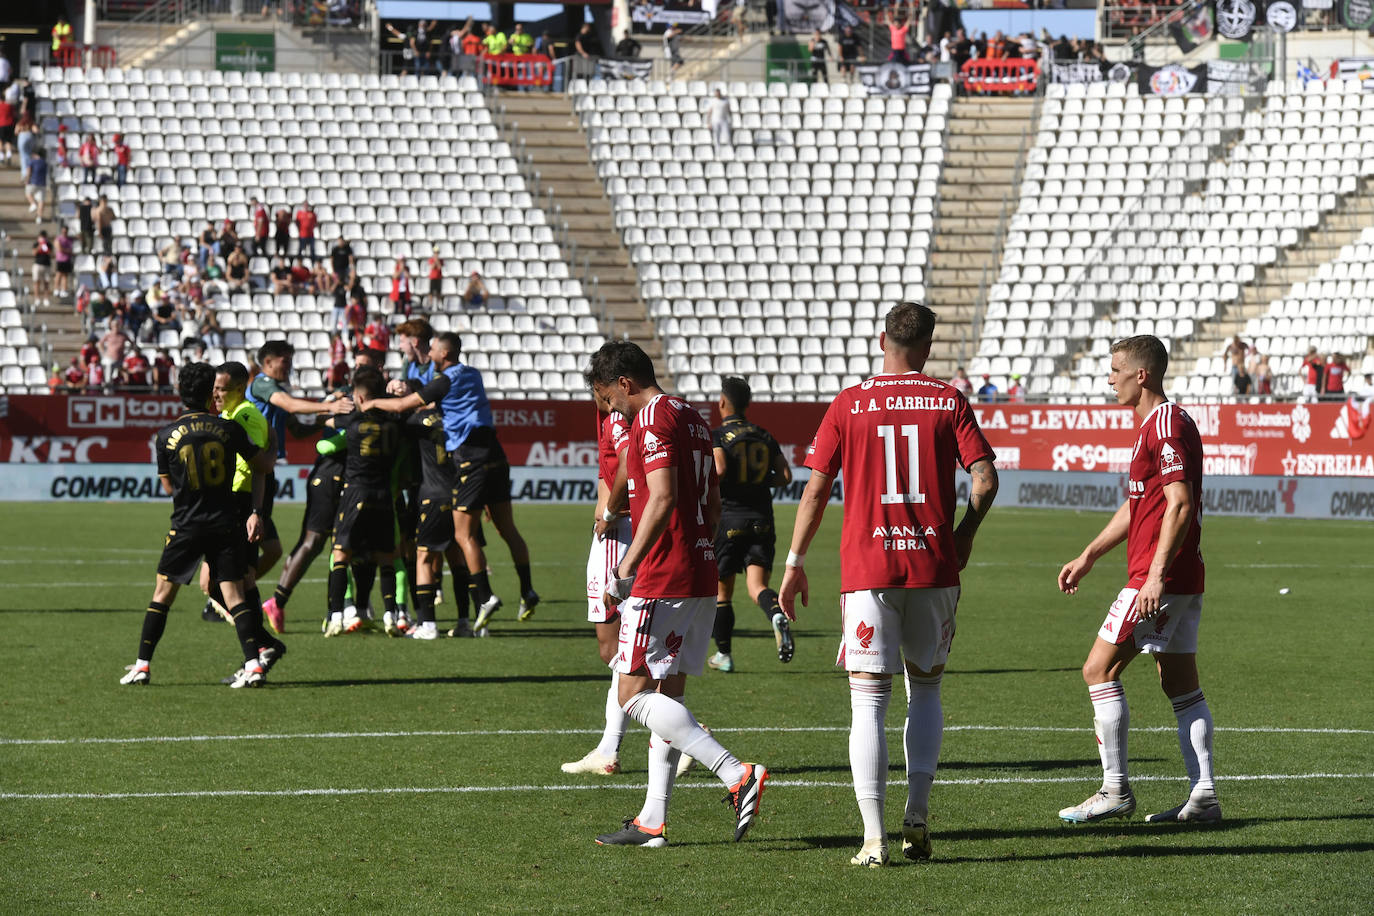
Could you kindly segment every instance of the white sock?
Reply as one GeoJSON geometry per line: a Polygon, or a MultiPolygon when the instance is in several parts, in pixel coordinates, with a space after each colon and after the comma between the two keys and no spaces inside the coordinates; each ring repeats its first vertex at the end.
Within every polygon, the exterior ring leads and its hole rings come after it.
{"type": "Polygon", "coordinates": [[[916,678],[907,673],[905,679],[908,701],[907,717],[904,730],[904,739],[908,785],[908,796],[905,812],[907,818],[928,823],[929,796],[936,772],[943,731],[943,719],[940,688],[942,676],[916,678]]]}
{"type": "Polygon", "coordinates": [[[1201,689],[1171,699],[1178,724],[1179,744],[1193,790],[1215,791],[1212,763],[1213,722],[1210,710],[1201,689]]]}
{"type": "Polygon", "coordinates": [[[1129,712],[1122,684],[1118,680],[1089,686],[1090,697],[1094,710],[1094,723],[1104,775],[1103,789],[1118,795],[1127,788],[1127,736],[1129,725],[1129,712]]]}
{"type": "Polygon", "coordinates": [[[628,727],[629,718],[619,704],[618,695],[619,673],[613,671],[605,706],[605,727],[596,751],[606,757],[617,757],[619,748],[628,727]]]}
{"type": "Polygon", "coordinates": [[[891,678],[878,680],[858,677],[851,674],[849,679],[852,717],[849,745],[849,752],[856,797],[864,825],[864,840],[885,837],[883,818],[888,761],[884,724],[891,693],[891,678]]]}
{"type": "Polygon", "coordinates": [[[650,735],[648,765],[648,787],[644,804],[636,820],[640,826],[653,831],[666,823],[667,811],[674,783],[676,771],[681,751],[656,733],[650,735]]]}
{"type": "Polygon", "coordinates": [[[743,765],[699,725],[688,709],[677,699],[653,691],[644,691],[631,698],[624,706],[624,711],[634,720],[669,741],[680,752],[691,756],[707,767],[731,789],[744,778],[747,771],[743,765]]]}

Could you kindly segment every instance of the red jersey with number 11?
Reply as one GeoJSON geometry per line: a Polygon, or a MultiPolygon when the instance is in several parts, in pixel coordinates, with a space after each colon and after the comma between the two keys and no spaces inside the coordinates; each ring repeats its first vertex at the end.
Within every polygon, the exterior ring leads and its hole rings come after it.
{"type": "Polygon", "coordinates": [[[841,392],[828,410],[808,451],[805,466],[833,477],[844,471],[844,518],[841,536],[841,592],[873,589],[950,587],[959,585],[959,564],[953,538],[956,463],[966,468],[978,460],[993,457],[993,451],[981,433],[968,402],[953,386],[916,372],[876,376],[841,392]]]}
{"type": "Polygon", "coordinates": [[[705,514],[709,490],[718,488],[709,427],[686,401],[660,394],[638,412],[631,427],[627,467],[632,526],[638,532],[649,495],[647,473],[668,467],[674,468],[677,481],[677,498],[665,530],[640,563],[631,595],[641,598],[715,597],[717,590],[717,566],[714,551],[714,532],[707,524],[705,514]]]}
{"type": "Polygon", "coordinates": [[[1127,544],[1129,587],[1140,588],[1145,582],[1157,548],[1166,502],[1164,485],[1176,482],[1185,482],[1191,489],[1194,508],[1180,548],[1172,565],[1165,573],[1164,590],[1167,594],[1191,595],[1204,593],[1204,566],[1200,548],[1202,498],[1203,450],[1199,433],[1192,419],[1176,403],[1164,402],[1151,411],[1140,427],[1130,466],[1129,491],[1130,519],[1127,544]]]}

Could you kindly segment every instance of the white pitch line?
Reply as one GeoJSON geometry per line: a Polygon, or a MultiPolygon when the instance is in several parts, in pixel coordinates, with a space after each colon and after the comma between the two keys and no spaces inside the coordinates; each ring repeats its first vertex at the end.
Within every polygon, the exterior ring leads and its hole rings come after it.
{"type": "MultiPolygon", "coordinates": [[[[601,729],[570,729],[425,730],[291,733],[261,733],[257,734],[69,738],[0,738],[0,746],[47,746],[250,741],[405,738],[422,737],[480,737],[600,735],[601,729]]],[[[1374,729],[1277,727],[1223,727],[1214,728],[1217,732],[1271,734],[1374,735],[1374,729]]],[[[1047,733],[1083,733],[1091,730],[1084,727],[985,725],[946,725],[945,732],[969,731],[1047,733]]],[[[788,733],[849,732],[849,725],[839,726],[798,726],[724,727],[712,730],[723,733],[788,733]]],[[[1148,733],[1175,733],[1177,728],[1172,726],[1137,727],[1134,731],[1148,733]]],[[[896,726],[885,729],[891,733],[903,730],[896,726]]]]}
{"type": "MultiPolygon", "coordinates": [[[[270,790],[196,790],[157,792],[81,793],[0,793],[0,801],[159,799],[166,798],[312,797],[325,796],[459,794],[604,791],[609,790],[643,791],[648,787],[642,783],[600,783],[579,785],[567,784],[492,786],[317,788],[270,790]]],[[[953,779],[937,779],[935,784],[945,786],[1026,785],[1086,783],[1087,777],[1067,776],[1063,777],[1000,777],[953,779]]],[[[1224,776],[1222,781],[1281,781],[1329,779],[1356,780],[1374,779],[1374,773],[1303,773],[1299,774],[1245,774],[1224,776]]],[[[767,782],[769,788],[852,788],[853,782],[775,779],[767,782]]],[[[1182,776],[1134,776],[1134,782],[1180,782],[1187,778],[1182,776]]],[[[720,789],[715,782],[689,782],[677,784],[676,789],[720,789]]],[[[906,785],[905,780],[888,780],[888,786],[906,785]]]]}

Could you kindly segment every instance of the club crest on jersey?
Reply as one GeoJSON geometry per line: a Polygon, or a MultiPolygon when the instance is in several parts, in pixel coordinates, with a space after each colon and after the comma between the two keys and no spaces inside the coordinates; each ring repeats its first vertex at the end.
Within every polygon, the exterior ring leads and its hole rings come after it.
{"type": "Polygon", "coordinates": [[[1160,453],[1160,475],[1183,471],[1183,463],[1182,458],[1178,453],[1168,442],[1163,444],[1160,453]]]}
{"type": "Polygon", "coordinates": [[[643,459],[646,464],[664,457],[666,457],[661,440],[651,432],[645,431],[643,439],[643,459]]]}
{"type": "Polygon", "coordinates": [[[864,649],[870,649],[875,632],[875,628],[860,621],[857,626],[855,632],[855,636],[860,647],[864,649]]]}

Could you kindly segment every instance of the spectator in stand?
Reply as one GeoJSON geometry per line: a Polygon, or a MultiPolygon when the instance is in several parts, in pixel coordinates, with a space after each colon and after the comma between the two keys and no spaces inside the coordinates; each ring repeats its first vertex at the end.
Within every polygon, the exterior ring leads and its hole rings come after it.
{"type": "Polygon", "coordinates": [[[86,386],[87,373],[84,365],[78,356],[73,356],[68,367],[63,374],[64,387],[71,391],[81,390],[86,386]]]}
{"type": "Polygon", "coordinates": [[[292,294],[298,294],[308,292],[312,277],[311,269],[303,265],[302,258],[298,257],[293,260],[289,272],[292,294]]]}
{"type": "Polygon", "coordinates": [[[288,249],[290,237],[290,229],[292,218],[291,212],[286,208],[282,207],[277,209],[273,216],[275,232],[274,237],[274,255],[281,257],[286,257],[290,255],[288,249]]]}
{"type": "Polygon", "coordinates": [[[347,383],[350,373],[350,368],[346,358],[340,356],[333,359],[326,376],[326,387],[331,391],[343,388],[347,383]]]}
{"type": "Polygon", "coordinates": [[[731,145],[732,131],[730,101],[724,97],[721,89],[717,88],[712,99],[709,104],[709,120],[713,143],[716,149],[731,145]]]}
{"type": "Polygon", "coordinates": [[[83,366],[87,365],[92,362],[99,362],[100,357],[100,353],[95,333],[91,332],[83,344],[79,352],[80,359],[83,366]]]}
{"type": "Polygon", "coordinates": [[[207,221],[198,238],[197,261],[198,266],[203,270],[209,257],[217,251],[217,237],[212,222],[207,221]]]}
{"type": "Polygon", "coordinates": [[[221,226],[218,242],[217,253],[220,258],[226,258],[240,243],[235,223],[232,219],[226,218],[221,226]]]}
{"type": "Polygon", "coordinates": [[[142,291],[135,291],[129,303],[126,322],[131,336],[136,342],[142,339],[142,332],[145,326],[151,327],[152,312],[142,291]]]}
{"type": "Polygon", "coordinates": [[[827,60],[831,53],[829,45],[819,30],[815,30],[808,44],[808,48],[810,56],[810,69],[813,82],[820,81],[828,83],[828,75],[827,60]]]}
{"type": "Polygon", "coordinates": [[[1076,61],[1077,55],[1074,45],[1065,35],[1061,35],[1058,40],[1052,46],[1052,53],[1055,61],[1061,63],[1066,63],[1076,61]]]}
{"type": "Polygon", "coordinates": [[[149,377],[150,363],[136,344],[131,346],[123,362],[121,377],[124,387],[143,390],[149,387],[149,377]]]}
{"type": "Polygon", "coordinates": [[[372,313],[371,319],[363,333],[363,347],[379,351],[385,353],[389,346],[390,340],[390,330],[382,313],[372,313]]]}
{"type": "Polygon", "coordinates": [[[196,319],[198,326],[198,335],[211,346],[222,347],[224,343],[223,334],[223,329],[218,320],[217,313],[207,305],[200,304],[196,312],[196,319]]]}
{"type": "Polygon", "coordinates": [[[313,292],[318,295],[328,295],[332,293],[337,283],[335,276],[327,269],[323,260],[319,260],[314,263],[310,282],[313,292]]]}
{"type": "Polygon", "coordinates": [[[21,180],[27,183],[30,162],[39,141],[39,134],[37,126],[30,114],[26,111],[19,119],[16,127],[17,135],[16,141],[18,158],[21,170],[21,180]]]}
{"type": "Polygon", "coordinates": [[[442,277],[443,263],[436,248],[432,248],[426,263],[427,268],[428,292],[425,298],[425,307],[431,311],[438,305],[442,303],[442,277]]]}
{"type": "Polygon", "coordinates": [[[951,59],[956,71],[961,70],[964,64],[973,57],[975,51],[973,43],[967,35],[964,29],[960,28],[955,33],[955,39],[951,48],[951,59]]]}
{"type": "Polygon", "coordinates": [[[399,315],[410,316],[413,290],[413,280],[407,261],[403,258],[397,258],[394,264],[389,298],[393,307],[393,313],[399,315]]]}
{"type": "Polygon", "coordinates": [[[332,363],[343,362],[346,364],[349,351],[348,345],[344,342],[342,335],[336,333],[331,336],[330,351],[330,359],[332,363]]]}
{"type": "Polygon", "coordinates": [[[968,400],[973,392],[972,383],[968,378],[965,368],[961,366],[956,368],[955,376],[950,380],[949,384],[957,390],[968,400]]]}
{"type": "Polygon", "coordinates": [[[998,400],[999,391],[996,385],[992,383],[988,374],[982,375],[983,385],[977,389],[977,395],[980,401],[990,402],[998,400]]]}
{"type": "Polygon", "coordinates": [[[151,381],[157,393],[169,393],[172,389],[174,384],[175,364],[166,348],[158,348],[152,364],[151,381]]]}
{"type": "Polygon", "coordinates": [[[478,272],[474,270],[471,273],[467,284],[461,297],[464,305],[470,308],[479,308],[488,300],[488,291],[478,272]]]}
{"type": "Polygon", "coordinates": [[[483,37],[486,30],[473,27],[471,16],[461,32],[460,45],[465,65],[471,68],[472,72],[476,72],[476,62],[484,50],[483,37]]]}
{"type": "Polygon", "coordinates": [[[887,61],[905,64],[910,63],[907,52],[908,37],[914,21],[914,7],[909,6],[904,16],[901,11],[899,2],[889,10],[887,24],[889,31],[889,42],[891,50],[887,61]]]}
{"type": "Polygon", "coordinates": [[[1323,389],[1323,398],[1335,400],[1343,400],[1346,392],[1346,382],[1350,373],[1350,368],[1343,355],[1336,351],[1329,357],[1325,370],[1325,383],[1323,389]]]}
{"type": "Polygon", "coordinates": [[[488,23],[485,28],[485,35],[482,41],[484,52],[487,56],[496,56],[505,54],[509,46],[506,34],[497,30],[494,25],[488,23]]]}
{"type": "Polygon", "coordinates": [[[228,290],[232,293],[248,292],[250,280],[249,271],[250,262],[241,245],[233,248],[226,261],[228,290]]]}
{"type": "Polygon", "coordinates": [[[291,271],[284,258],[277,257],[270,276],[274,295],[288,295],[293,292],[292,287],[291,271]]]}
{"type": "Polygon", "coordinates": [[[355,268],[355,256],[350,244],[341,235],[330,251],[330,263],[337,285],[346,285],[355,268]]]}
{"type": "Polygon", "coordinates": [[[118,373],[123,364],[129,342],[124,332],[122,322],[117,318],[111,318],[108,323],[108,329],[99,342],[104,378],[113,385],[118,377],[118,373]]]}
{"type": "Polygon", "coordinates": [[[601,56],[601,45],[590,23],[584,23],[574,39],[574,52],[585,60],[590,60],[601,56]]]}
{"type": "Polygon", "coordinates": [[[1011,380],[1007,392],[1007,400],[1014,403],[1024,403],[1025,399],[1025,389],[1023,383],[1022,376],[1018,373],[1012,373],[1011,380]]]}
{"type": "Polygon", "coordinates": [[[363,335],[366,317],[365,307],[363,301],[350,295],[350,301],[345,316],[347,336],[349,343],[353,345],[358,344],[363,335]]]}
{"type": "Polygon", "coordinates": [[[55,267],[55,294],[60,297],[69,297],[73,291],[71,283],[74,266],[74,254],[75,244],[68,231],[67,226],[63,224],[54,243],[55,251],[54,255],[55,267]]]}
{"type": "Polygon", "coordinates": [[[345,326],[345,318],[348,305],[349,289],[349,282],[336,284],[329,328],[332,333],[338,334],[342,332],[345,326]]]}
{"type": "Polygon", "coordinates": [[[298,240],[297,257],[308,257],[313,262],[316,258],[316,247],[315,232],[318,222],[313,206],[307,202],[302,204],[295,214],[295,219],[298,231],[298,240]]]}
{"type": "Polygon", "coordinates": [[[36,301],[40,299],[45,306],[49,304],[52,286],[53,245],[44,229],[39,234],[32,247],[33,258],[32,273],[33,296],[36,301]]]}
{"type": "Polygon", "coordinates": [[[670,22],[664,32],[662,38],[664,56],[669,59],[672,72],[677,70],[685,64],[681,52],[681,43],[683,31],[677,23],[670,22]]]}
{"type": "Polygon", "coordinates": [[[93,214],[95,225],[101,238],[102,254],[112,254],[113,225],[116,215],[106,196],[103,194],[98,197],[98,204],[93,214]]]}
{"type": "Polygon", "coordinates": [[[550,33],[546,29],[536,40],[534,48],[534,53],[546,56],[552,58],[556,58],[553,39],[550,33]]]}
{"type": "Polygon", "coordinates": [[[839,49],[839,59],[837,71],[851,81],[856,71],[856,65],[861,53],[861,47],[859,39],[855,34],[852,26],[845,26],[838,41],[839,49]]]}
{"type": "Polygon", "coordinates": [[[90,184],[98,184],[98,170],[100,149],[93,134],[87,134],[78,150],[78,160],[83,170],[83,182],[90,184]]]}
{"type": "Polygon", "coordinates": [[[618,59],[627,60],[638,59],[642,51],[642,44],[632,37],[631,31],[627,28],[623,32],[622,37],[615,47],[615,55],[618,59]]]}
{"type": "Polygon", "coordinates": [[[119,277],[113,256],[105,255],[99,262],[95,276],[97,285],[102,291],[119,287],[119,277]]]}
{"type": "Polygon", "coordinates": [[[1253,373],[1255,381],[1254,389],[1256,394],[1262,396],[1271,396],[1273,392],[1273,375],[1268,355],[1261,355],[1258,359],[1253,373]]]}
{"type": "Polygon", "coordinates": [[[249,207],[253,225],[253,237],[246,253],[251,257],[266,256],[267,250],[266,245],[270,230],[271,221],[267,209],[256,197],[251,197],[249,207]]]}
{"type": "Polygon", "coordinates": [[[995,60],[1002,59],[1006,56],[1004,46],[1003,36],[1000,30],[995,32],[993,38],[987,42],[986,49],[982,56],[990,60],[995,60]]]}
{"type": "Polygon", "coordinates": [[[153,308],[154,340],[159,339],[163,331],[180,332],[183,327],[182,320],[184,314],[179,304],[169,295],[161,295],[154,300],[153,308]]]}
{"type": "Polygon", "coordinates": [[[0,96],[0,162],[8,166],[14,156],[16,139],[16,125],[19,116],[15,106],[0,96]]]}
{"type": "Polygon", "coordinates": [[[93,205],[88,195],[83,197],[77,207],[79,238],[82,252],[87,254],[94,253],[95,224],[93,214],[93,205]]]}
{"type": "Polygon", "coordinates": [[[733,5],[730,16],[730,23],[734,26],[737,35],[737,39],[742,40],[745,38],[748,28],[746,20],[746,8],[747,4],[742,0],[733,5]]]}
{"type": "Polygon", "coordinates": [[[1315,346],[1309,348],[1303,362],[1303,377],[1302,400],[1307,401],[1315,401],[1322,394],[1325,371],[1325,365],[1315,346]]]}
{"type": "Polygon", "coordinates": [[[1229,364],[1229,372],[1232,382],[1233,392],[1239,394],[1246,393],[1241,390],[1240,376],[1245,374],[1245,359],[1247,351],[1247,345],[1237,334],[1226,348],[1225,355],[1229,364]]]}
{"type": "Polygon", "coordinates": [[[509,39],[510,53],[517,55],[526,55],[532,52],[534,44],[534,37],[525,31],[523,24],[517,23],[509,39]]]}
{"type": "Polygon", "coordinates": [[[48,165],[42,151],[41,147],[35,146],[30,157],[27,181],[25,188],[26,196],[29,203],[29,211],[36,214],[35,223],[41,223],[43,218],[43,208],[47,192],[48,176],[48,165]]]}
{"type": "Polygon", "coordinates": [[[104,367],[99,359],[90,361],[86,365],[86,390],[89,392],[98,392],[104,389],[105,376],[104,367]]]}
{"type": "Polygon", "coordinates": [[[121,188],[125,185],[131,161],[131,150],[122,134],[117,133],[113,137],[113,151],[115,163],[114,168],[114,178],[116,186],[121,188]]]}
{"type": "Polygon", "coordinates": [[[179,237],[173,236],[165,246],[159,250],[158,254],[163,274],[179,278],[183,271],[181,259],[182,249],[179,237]]]}

